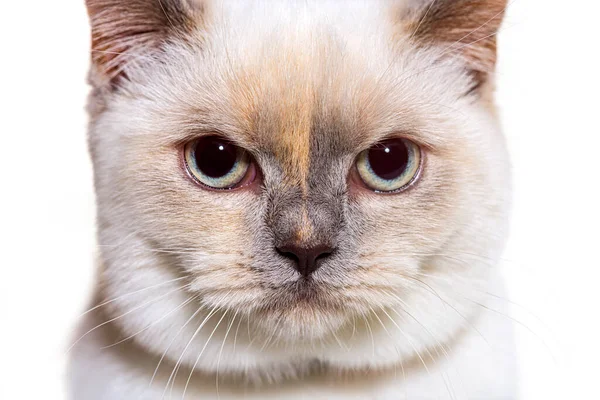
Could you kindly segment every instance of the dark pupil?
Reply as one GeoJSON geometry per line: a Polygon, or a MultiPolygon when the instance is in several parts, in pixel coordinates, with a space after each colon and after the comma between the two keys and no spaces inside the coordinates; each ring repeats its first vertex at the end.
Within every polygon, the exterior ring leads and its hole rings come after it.
{"type": "Polygon", "coordinates": [[[376,175],[385,180],[392,180],[398,178],[405,170],[409,161],[409,152],[403,141],[399,140],[389,141],[383,142],[371,148],[368,153],[368,159],[372,170],[376,175]]]}
{"type": "Polygon", "coordinates": [[[212,178],[219,178],[228,174],[234,167],[238,158],[237,147],[220,138],[209,138],[201,139],[197,144],[195,150],[195,157],[196,165],[202,173],[212,178]]]}

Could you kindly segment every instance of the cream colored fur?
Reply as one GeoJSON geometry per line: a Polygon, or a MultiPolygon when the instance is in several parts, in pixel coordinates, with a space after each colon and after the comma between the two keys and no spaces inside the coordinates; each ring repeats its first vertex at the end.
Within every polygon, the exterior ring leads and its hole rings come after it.
{"type": "MultiPolygon", "coordinates": [[[[184,40],[174,40],[159,54],[136,54],[126,67],[127,78],[118,91],[106,90],[101,66],[94,66],[90,145],[95,168],[100,256],[96,309],[87,314],[76,338],[70,372],[74,400],[182,398],[185,389],[187,398],[324,399],[434,399],[439,398],[512,399],[515,387],[510,324],[501,301],[490,295],[505,296],[495,270],[506,238],[510,191],[507,157],[499,124],[487,92],[478,97],[465,94],[472,83],[461,57],[444,57],[447,45],[418,47],[392,11],[403,4],[383,1],[266,2],[226,1],[207,4],[203,24],[184,40]],[[266,279],[251,268],[264,240],[254,213],[255,193],[214,194],[192,184],[182,171],[178,146],[201,131],[219,131],[258,152],[261,146],[249,127],[250,116],[262,103],[289,104],[308,86],[356,120],[357,131],[350,136],[367,147],[392,132],[401,132],[427,148],[422,176],[416,187],[395,196],[361,195],[353,203],[365,216],[358,227],[364,234],[354,245],[356,252],[343,275],[316,271],[314,280],[332,286],[329,295],[336,307],[322,308],[303,305],[266,312],[261,307],[278,296],[277,281],[297,279],[291,270],[266,279]]],[[[281,118],[290,117],[299,105],[280,111],[281,118]]]]}

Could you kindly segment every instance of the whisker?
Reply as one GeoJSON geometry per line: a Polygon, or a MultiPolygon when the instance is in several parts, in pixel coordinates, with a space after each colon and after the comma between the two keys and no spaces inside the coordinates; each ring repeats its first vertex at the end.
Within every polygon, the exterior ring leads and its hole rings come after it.
{"type": "Polygon", "coordinates": [[[461,42],[465,39],[481,29],[500,16],[504,13],[505,13],[508,8],[515,0],[510,0],[507,4],[503,9],[481,25],[478,28],[474,29],[457,40],[446,48],[444,51],[452,47],[456,44],[461,42]]]}
{"type": "MultiPolygon", "coordinates": [[[[437,345],[436,350],[437,355],[439,356],[439,352],[438,348],[440,348],[448,361],[449,361],[449,357],[445,346],[441,344],[436,336],[415,317],[407,309],[411,308],[405,301],[395,294],[390,292],[386,292],[387,295],[393,297],[397,300],[402,303],[401,309],[424,329],[427,334],[432,338],[433,338],[437,345]]],[[[400,316],[397,310],[394,309],[394,312],[400,316]]]]}
{"type": "Polygon", "coordinates": [[[108,304],[112,303],[119,300],[130,296],[136,294],[155,288],[159,287],[175,282],[186,279],[186,277],[181,277],[170,280],[148,287],[131,292],[124,294],[106,301],[91,308],[79,315],[78,318],[80,318],[93,311],[108,304]]]}
{"type": "Polygon", "coordinates": [[[216,331],[227,314],[229,310],[225,310],[225,311],[217,323],[215,327],[209,336],[195,362],[191,370],[185,385],[184,390],[182,396],[182,400],[185,400],[185,397],[187,390],[195,369],[200,359],[212,338],[216,331]]]}
{"type": "MultiPolygon", "coordinates": [[[[401,310],[413,319],[418,325],[422,327],[429,336],[433,339],[436,344],[435,351],[437,356],[440,357],[440,350],[445,358],[448,362],[450,364],[449,350],[447,346],[441,343],[437,337],[420,321],[412,314],[407,310],[410,308],[408,304],[398,296],[396,294],[386,291],[386,295],[387,294],[395,298],[404,305],[401,308],[401,310]]],[[[459,382],[464,389],[464,384],[462,383],[462,379],[458,370],[456,370],[457,374],[459,378],[459,382]]],[[[394,313],[396,313],[400,318],[404,319],[396,309],[393,309],[394,313]]],[[[431,359],[434,359],[428,348],[426,351],[431,359]]],[[[452,386],[452,391],[455,392],[454,388],[452,386]]],[[[445,380],[444,376],[443,378],[444,382],[445,380]]],[[[450,380],[449,376],[447,380],[450,380]]]]}
{"type": "MultiPolygon", "coordinates": [[[[399,331],[407,341],[409,344],[413,349],[417,356],[420,360],[429,376],[431,376],[431,373],[428,367],[420,353],[406,334],[384,308],[382,308],[382,310],[387,317],[389,318],[392,323],[399,331]]],[[[431,353],[430,356],[431,358],[431,353]]]]}
{"type": "Polygon", "coordinates": [[[248,313],[246,314],[247,320],[247,332],[249,343],[251,343],[255,340],[254,339],[253,337],[250,341],[251,334],[250,333],[250,314],[248,313]]]}
{"type": "Polygon", "coordinates": [[[441,54],[441,58],[442,57],[448,54],[455,53],[456,53],[463,49],[471,46],[479,42],[489,38],[492,37],[496,36],[500,33],[498,32],[494,32],[483,37],[468,43],[462,45],[454,49],[452,49],[446,52],[441,54]]]}
{"type": "Polygon", "coordinates": [[[152,377],[150,381],[149,386],[151,386],[158,372],[160,366],[162,362],[166,356],[166,354],[173,344],[178,336],[193,319],[205,308],[205,305],[200,305],[196,311],[192,315],[184,324],[175,334],[167,347],[163,353],[156,367],[152,377]]]}
{"type": "Polygon", "coordinates": [[[263,344],[260,350],[261,351],[263,351],[270,343],[274,336],[275,336],[280,325],[284,319],[284,318],[280,316],[277,321],[272,331],[272,332],[267,339],[263,344]]]}
{"type": "Polygon", "coordinates": [[[172,391],[180,364],[187,350],[196,337],[199,333],[202,328],[212,316],[216,313],[218,307],[216,304],[198,327],[184,348],[177,361],[167,381],[165,389],[162,396],[164,398],[165,395],[170,383],[171,383],[171,391],[172,391]]]}
{"type": "Polygon", "coordinates": [[[160,318],[142,329],[131,335],[117,342],[106,346],[100,348],[102,349],[107,349],[118,345],[130,339],[147,330],[153,326],[157,324],[172,314],[180,310],[193,301],[199,297],[197,295],[190,297],[181,304],[174,309],[170,311],[160,318]]]}
{"type": "MultiPolygon", "coordinates": [[[[541,318],[528,308],[520,304],[509,299],[480,289],[472,285],[469,289],[485,295],[489,296],[493,298],[507,303],[511,305],[519,308],[523,310],[527,314],[532,317],[550,333],[554,336],[552,330],[542,318],[541,318]]],[[[427,278],[441,280],[444,278],[433,274],[428,274],[420,272],[417,274],[427,278]]],[[[464,284],[468,284],[468,282],[464,282],[464,284]]]]}
{"type": "Polygon", "coordinates": [[[524,328],[536,337],[542,344],[546,349],[551,357],[554,363],[557,363],[557,360],[553,352],[547,342],[532,329],[527,325],[521,321],[513,317],[502,312],[486,306],[478,302],[465,297],[461,296],[475,304],[489,311],[504,317],[524,328]]]}
{"type": "Polygon", "coordinates": [[[154,303],[169,295],[187,287],[189,287],[189,284],[182,287],[179,287],[160,296],[144,303],[120,315],[102,323],[89,330],[85,333],[70,346],[67,350],[65,354],[67,354],[82,340],[89,334],[104,326],[121,318],[130,314],[135,311],[140,309],[146,306],[154,303]]]}
{"type": "Polygon", "coordinates": [[[107,51],[103,50],[91,49],[90,51],[93,53],[109,54],[118,55],[128,55],[128,53],[124,52],[107,51]]]}
{"type": "MultiPolygon", "coordinates": [[[[431,377],[431,372],[420,352],[416,348],[414,344],[407,335],[400,327],[396,322],[383,307],[381,309],[388,318],[392,323],[399,331],[402,335],[407,341],[421,362],[427,374],[431,377]]],[[[454,397],[451,391],[447,381],[444,375],[440,371],[440,375],[452,399],[454,397]]],[[[434,360],[435,359],[432,355],[427,348],[425,350],[430,358],[430,359],[434,360]]],[[[399,313],[398,316],[402,318],[399,313]]]]}
{"type": "Polygon", "coordinates": [[[344,344],[343,343],[336,334],[335,331],[332,331],[332,334],[334,338],[342,350],[349,351],[349,348],[344,344]]]}
{"type": "Polygon", "coordinates": [[[375,357],[375,342],[373,332],[371,328],[369,321],[368,323],[368,318],[367,316],[363,316],[363,319],[366,324],[367,327],[370,334],[371,341],[372,347],[372,355],[374,359],[375,357]]]}
{"type": "Polygon", "coordinates": [[[162,3],[162,0],[157,0],[160,7],[163,13],[166,18],[168,23],[175,32],[176,30],[176,29],[174,25],[164,7],[162,3]]]}
{"type": "MultiPolygon", "coordinates": [[[[379,316],[371,308],[371,311],[375,316],[380,323],[382,327],[392,342],[398,357],[400,360],[400,364],[403,377],[403,383],[405,383],[406,378],[403,363],[401,360],[402,356],[397,346],[393,337],[379,316]]],[[[397,372],[397,367],[395,362],[394,364],[394,375],[396,378],[397,372]]],[[[407,398],[408,397],[406,393],[405,394],[405,398],[407,398]]],[[[404,387],[405,391],[407,390],[406,386],[404,387]]],[[[383,309],[383,306],[379,307],[383,309]]]]}
{"type": "MultiPolygon", "coordinates": [[[[459,262],[463,265],[469,265],[469,261],[458,257],[455,255],[470,256],[480,261],[473,261],[476,262],[481,262],[486,267],[492,269],[500,266],[505,267],[504,263],[509,263],[519,268],[519,271],[526,271],[534,275],[538,274],[539,272],[519,262],[502,257],[497,258],[474,253],[461,251],[445,252],[413,252],[407,253],[388,249],[386,250],[389,255],[401,257],[415,257],[419,256],[426,257],[440,257],[459,262]]],[[[361,254],[361,257],[368,257],[375,253],[367,253],[361,254]]]]}
{"type": "MultiPolygon", "coordinates": [[[[222,251],[221,252],[213,251],[208,252],[204,249],[199,247],[179,247],[172,246],[168,247],[151,247],[143,248],[144,251],[159,253],[174,254],[184,254],[189,253],[201,255],[231,255],[231,253],[222,251]]],[[[124,239],[123,242],[119,244],[98,244],[97,247],[102,248],[115,248],[120,247],[126,245],[126,241],[124,239]]]]}
{"type": "MultiPolygon", "coordinates": [[[[394,255],[401,256],[442,256],[449,257],[457,255],[467,255],[481,259],[489,261],[490,264],[494,264],[498,261],[514,263],[518,263],[516,261],[507,259],[502,257],[497,258],[470,252],[462,251],[442,252],[411,252],[409,253],[396,251],[392,249],[389,249],[389,253],[394,255]]],[[[369,252],[367,253],[363,253],[362,256],[367,256],[372,255],[377,253],[375,252],[369,252]]]]}
{"type": "Polygon", "coordinates": [[[548,332],[555,336],[550,326],[541,318],[533,312],[528,308],[522,305],[507,298],[502,297],[486,291],[484,292],[477,289],[476,290],[496,299],[503,301],[511,305],[519,308],[539,322],[548,332]]]}
{"type": "MultiPolygon", "coordinates": [[[[216,376],[216,380],[215,384],[216,384],[217,399],[220,399],[219,384],[219,379],[220,361],[225,344],[229,333],[238,314],[238,311],[236,311],[232,319],[228,325],[225,335],[225,336],[222,342],[218,357],[217,366],[216,376]]],[[[239,328],[239,323],[238,326],[239,328]]],[[[235,349],[234,352],[235,354],[235,349]]]]}
{"type": "MultiPolygon", "coordinates": [[[[442,303],[444,307],[448,306],[462,318],[468,326],[470,328],[474,330],[482,339],[491,350],[492,347],[488,341],[476,326],[473,325],[470,320],[455,307],[446,300],[442,298],[440,294],[430,285],[422,281],[417,278],[404,274],[399,274],[404,278],[412,280],[417,283],[421,286],[426,290],[435,295],[442,303]]],[[[406,308],[408,304],[397,295],[393,293],[387,293],[398,300],[403,303],[406,308]]],[[[407,310],[403,309],[410,317],[422,326],[422,324],[410,313],[407,310]]],[[[426,328],[423,326],[424,330],[426,328]]]]}
{"type": "Polygon", "coordinates": [[[240,326],[243,319],[243,317],[242,316],[239,320],[234,336],[233,347],[232,351],[234,354],[236,350],[237,338],[240,326]]]}
{"type": "Polygon", "coordinates": [[[354,338],[356,331],[356,316],[357,315],[353,314],[353,330],[349,341],[353,342],[352,341],[353,337],[354,338]]]}
{"type": "Polygon", "coordinates": [[[431,10],[433,6],[436,2],[438,0],[433,0],[429,6],[426,11],[420,19],[417,25],[417,26],[412,33],[409,38],[409,40],[413,38],[415,36],[422,24],[425,20],[431,10]]]}
{"type": "MultiPolygon", "coordinates": [[[[533,329],[518,319],[482,304],[463,295],[455,290],[455,294],[474,304],[487,310],[502,316],[523,327],[537,338],[547,350],[551,357],[556,363],[556,359],[550,347],[544,339],[539,336],[533,329]]],[[[479,335],[491,349],[493,348],[489,342],[479,330],[463,315],[453,306],[437,294],[438,298],[446,303],[450,307],[468,323],[469,327],[479,334],[479,335]]],[[[403,275],[407,278],[412,279],[428,287],[428,289],[433,290],[432,287],[417,279],[403,275]]],[[[428,276],[432,278],[440,278],[433,275],[425,274],[420,275],[428,276]]],[[[485,294],[492,295],[491,294],[487,292],[479,291],[485,294]]],[[[512,303],[509,299],[503,299],[508,302],[512,303]]],[[[493,296],[497,298],[502,299],[501,296],[493,296]]],[[[539,320],[543,323],[543,321],[539,320]]]]}

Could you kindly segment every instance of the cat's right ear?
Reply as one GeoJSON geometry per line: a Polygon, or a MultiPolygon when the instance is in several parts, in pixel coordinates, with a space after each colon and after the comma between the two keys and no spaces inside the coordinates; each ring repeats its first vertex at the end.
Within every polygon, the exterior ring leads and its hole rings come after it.
{"type": "Polygon", "coordinates": [[[203,7],[198,0],[86,0],[91,26],[92,73],[91,82],[94,86],[115,89],[123,79],[127,79],[127,70],[129,66],[142,56],[152,55],[156,52],[167,42],[177,37],[183,37],[197,26],[202,19],[203,7]]]}

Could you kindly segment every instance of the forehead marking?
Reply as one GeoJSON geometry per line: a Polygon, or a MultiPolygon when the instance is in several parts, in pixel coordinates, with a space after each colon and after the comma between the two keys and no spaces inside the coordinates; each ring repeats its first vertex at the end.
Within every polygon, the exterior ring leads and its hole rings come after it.
{"type": "Polygon", "coordinates": [[[279,124],[279,131],[275,133],[275,154],[281,164],[289,183],[295,186],[300,186],[305,197],[307,193],[307,183],[310,166],[310,150],[312,121],[314,98],[312,89],[307,86],[297,85],[301,87],[294,87],[285,94],[279,103],[277,117],[279,124]]]}
{"type": "Polygon", "coordinates": [[[257,52],[261,56],[247,60],[231,82],[234,94],[233,105],[240,112],[242,120],[246,120],[245,124],[261,143],[267,144],[284,172],[286,186],[300,187],[306,198],[310,165],[312,127],[317,102],[318,80],[320,73],[318,52],[311,48],[303,48],[294,40],[289,40],[284,43],[273,43],[267,48],[257,52]]]}

